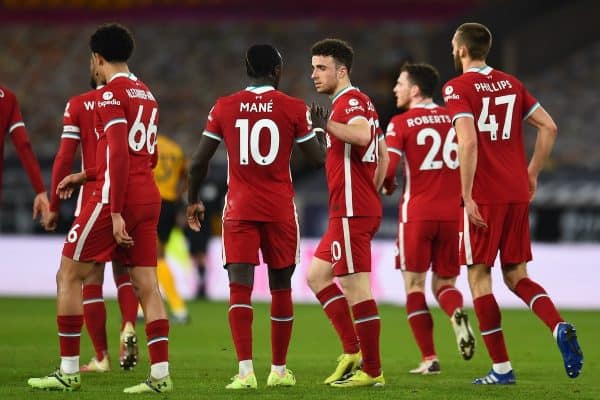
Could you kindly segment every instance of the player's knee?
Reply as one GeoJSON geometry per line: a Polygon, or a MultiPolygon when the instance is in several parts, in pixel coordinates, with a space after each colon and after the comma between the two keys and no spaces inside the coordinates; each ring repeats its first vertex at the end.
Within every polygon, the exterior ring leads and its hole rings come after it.
{"type": "Polygon", "coordinates": [[[310,268],[307,273],[306,279],[308,285],[314,293],[317,293],[330,284],[329,280],[324,277],[319,270],[314,268],[310,268]]]}
{"type": "Polygon", "coordinates": [[[287,289],[291,288],[291,280],[293,273],[295,269],[295,264],[290,266],[282,269],[269,269],[269,284],[270,290],[276,290],[287,289]]]}
{"type": "Polygon", "coordinates": [[[229,282],[246,286],[253,287],[254,275],[254,266],[247,264],[228,264],[226,267],[228,272],[229,282]]]}

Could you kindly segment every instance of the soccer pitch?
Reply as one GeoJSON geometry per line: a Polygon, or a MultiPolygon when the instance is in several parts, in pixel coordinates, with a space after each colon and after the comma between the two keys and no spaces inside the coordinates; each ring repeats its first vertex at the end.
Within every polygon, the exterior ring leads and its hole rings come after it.
{"type": "MultiPolygon", "coordinates": [[[[468,311],[477,334],[477,347],[475,357],[467,363],[458,355],[451,326],[446,316],[438,309],[433,310],[436,346],[443,372],[437,376],[410,376],[407,371],[417,365],[420,357],[407,323],[405,309],[388,305],[379,306],[382,319],[381,353],[386,386],[381,388],[338,389],[325,386],[320,383],[334,368],[341,348],[327,319],[318,305],[295,305],[294,329],[287,365],[296,374],[297,384],[294,388],[265,388],[270,365],[270,325],[268,304],[254,304],[254,365],[260,388],[254,391],[228,391],[223,388],[238,370],[227,321],[227,307],[226,303],[198,302],[189,304],[193,322],[187,326],[171,325],[170,344],[170,362],[175,391],[159,397],[171,399],[397,399],[545,399],[600,399],[600,348],[594,340],[600,330],[600,316],[598,312],[564,311],[563,316],[576,325],[585,358],[582,374],[575,380],[566,376],[557,346],[547,329],[532,313],[522,310],[504,310],[503,326],[517,381],[516,386],[475,386],[470,383],[473,378],[486,375],[491,365],[476,327],[476,319],[472,310],[468,311]]],[[[0,313],[5,319],[0,342],[0,399],[119,399],[132,397],[121,393],[124,387],[141,382],[149,371],[143,324],[137,325],[141,359],[134,372],[123,372],[118,367],[118,304],[114,301],[107,301],[109,343],[113,372],[82,375],[82,391],[71,393],[34,391],[27,386],[27,378],[50,373],[59,364],[56,326],[55,303],[53,299],[25,299],[1,298],[0,313]]],[[[82,334],[82,361],[87,362],[93,355],[89,337],[82,334]]]]}

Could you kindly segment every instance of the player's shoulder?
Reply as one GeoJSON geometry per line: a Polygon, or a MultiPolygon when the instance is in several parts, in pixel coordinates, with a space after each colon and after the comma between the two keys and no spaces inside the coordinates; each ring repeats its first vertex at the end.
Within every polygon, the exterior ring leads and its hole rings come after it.
{"type": "Polygon", "coordinates": [[[507,81],[512,85],[519,86],[523,86],[523,83],[515,76],[504,71],[502,71],[497,69],[493,69],[491,73],[492,76],[494,81],[498,81],[502,80],[507,81]]]}
{"type": "Polygon", "coordinates": [[[371,103],[370,99],[365,93],[361,92],[358,88],[354,87],[349,87],[344,89],[334,96],[332,100],[333,106],[334,108],[343,109],[347,115],[355,111],[367,112],[367,109],[371,103]]]}
{"type": "Polygon", "coordinates": [[[5,86],[1,84],[0,85],[0,99],[5,100],[15,101],[16,100],[16,96],[12,90],[5,86]]]}
{"type": "Polygon", "coordinates": [[[300,110],[305,111],[307,108],[306,104],[303,99],[298,98],[278,90],[273,91],[273,99],[284,104],[287,110],[288,107],[294,110],[300,110]]]}

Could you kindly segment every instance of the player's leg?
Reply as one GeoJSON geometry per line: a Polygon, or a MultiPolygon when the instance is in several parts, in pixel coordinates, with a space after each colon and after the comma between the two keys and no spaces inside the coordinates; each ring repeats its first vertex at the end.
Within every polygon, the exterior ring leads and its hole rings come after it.
{"type": "Polygon", "coordinates": [[[528,278],[526,262],[532,259],[530,242],[529,217],[529,203],[511,204],[508,209],[506,222],[500,244],[500,256],[503,268],[503,276],[507,287],[523,300],[536,315],[543,321],[553,334],[563,357],[564,365],[568,376],[574,378],[578,376],[582,367],[583,357],[577,338],[576,332],[573,325],[565,322],[559,313],[551,299],[542,286],[528,278]]]}
{"type": "Polygon", "coordinates": [[[110,370],[110,362],[108,352],[106,325],[106,309],[103,296],[102,289],[104,278],[104,263],[96,263],[90,274],[85,279],[82,291],[83,305],[83,312],[85,325],[95,350],[95,355],[88,364],[85,364],[80,367],[81,372],[105,372],[110,370]]]}
{"type": "Polygon", "coordinates": [[[307,283],[321,304],[325,313],[333,326],[342,344],[343,352],[338,358],[338,364],[334,372],[323,383],[329,384],[343,378],[347,374],[354,372],[359,366],[361,361],[360,348],[350,312],[350,308],[346,297],[339,287],[333,280],[334,275],[332,268],[342,262],[342,244],[343,240],[341,218],[334,218],[329,220],[328,228],[317,248],[307,272],[307,283]]]}
{"type": "Polygon", "coordinates": [[[334,268],[334,272],[338,278],[351,306],[354,319],[354,328],[359,339],[360,348],[362,355],[362,368],[346,379],[332,383],[333,387],[380,386],[385,384],[381,366],[379,343],[380,339],[381,323],[377,305],[372,295],[370,275],[371,267],[371,241],[380,224],[380,218],[358,217],[360,218],[342,218],[343,242],[342,263],[334,268]]]}
{"type": "MultiPolygon", "coordinates": [[[[188,227],[185,228],[185,234],[188,240],[190,256],[198,274],[198,285],[196,293],[196,299],[202,299],[206,297],[206,254],[207,248],[211,235],[211,227],[207,225],[198,232],[192,230],[188,227]]],[[[210,214],[205,214],[205,220],[210,223],[210,214]]]]}
{"type": "Polygon", "coordinates": [[[122,321],[119,338],[119,360],[121,368],[125,370],[133,369],[137,363],[138,353],[137,335],[135,329],[136,316],[138,307],[138,299],[129,274],[128,268],[114,259],[112,265],[115,284],[117,288],[118,298],[121,313],[122,321]]]}

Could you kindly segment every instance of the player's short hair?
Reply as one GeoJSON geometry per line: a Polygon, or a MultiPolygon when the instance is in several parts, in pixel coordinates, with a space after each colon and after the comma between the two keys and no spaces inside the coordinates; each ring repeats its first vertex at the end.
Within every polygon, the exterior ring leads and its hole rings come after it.
{"type": "Polygon", "coordinates": [[[130,31],[125,27],[116,23],[107,23],[99,26],[90,38],[90,48],[93,53],[97,53],[101,55],[109,62],[126,62],[132,54],[135,46],[133,37],[130,31]]]}
{"type": "Polygon", "coordinates": [[[276,67],[282,65],[282,57],[279,51],[273,46],[269,44],[256,44],[247,49],[245,60],[247,75],[253,78],[258,78],[267,77],[273,75],[276,67]]]}
{"type": "Polygon", "coordinates": [[[434,92],[439,83],[440,79],[439,72],[432,66],[425,63],[405,63],[401,68],[401,72],[406,72],[409,80],[412,84],[418,86],[421,92],[424,97],[433,97],[434,92]]]}
{"type": "Polygon", "coordinates": [[[312,46],[311,53],[314,56],[329,56],[333,57],[337,65],[344,65],[350,73],[352,65],[354,54],[353,48],[345,41],[338,39],[327,38],[316,43],[312,46]]]}
{"type": "Polygon", "coordinates": [[[475,60],[485,60],[490,50],[492,43],[492,36],[490,30],[485,26],[479,23],[470,22],[472,23],[465,23],[457,28],[457,35],[456,39],[459,45],[465,45],[471,58],[475,60]]]}

